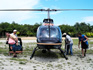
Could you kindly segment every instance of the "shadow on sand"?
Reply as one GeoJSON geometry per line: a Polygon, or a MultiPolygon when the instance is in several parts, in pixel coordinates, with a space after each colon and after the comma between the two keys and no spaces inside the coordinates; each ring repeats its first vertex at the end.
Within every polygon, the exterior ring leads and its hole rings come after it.
{"type": "Polygon", "coordinates": [[[35,53],[34,59],[41,62],[51,62],[56,61],[60,58],[61,58],[65,59],[61,53],[59,52],[61,51],[47,51],[46,53],[42,53],[42,52],[43,51],[39,50],[35,53]]]}

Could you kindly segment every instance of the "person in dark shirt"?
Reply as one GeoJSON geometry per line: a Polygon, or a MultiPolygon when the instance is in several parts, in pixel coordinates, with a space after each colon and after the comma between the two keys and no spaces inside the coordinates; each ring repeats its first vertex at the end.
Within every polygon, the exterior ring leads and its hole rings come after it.
{"type": "Polygon", "coordinates": [[[86,55],[86,54],[88,47],[88,37],[87,36],[80,33],[78,33],[79,43],[78,42],[78,46],[80,49],[80,44],[81,42],[81,46],[82,50],[81,49],[82,53],[82,57],[85,57],[86,55]],[[85,53],[84,51],[85,48],[85,53]]]}

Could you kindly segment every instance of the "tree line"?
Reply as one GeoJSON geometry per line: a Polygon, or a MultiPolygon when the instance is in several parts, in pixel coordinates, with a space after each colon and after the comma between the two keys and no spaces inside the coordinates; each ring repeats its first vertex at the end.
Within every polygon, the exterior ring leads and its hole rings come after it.
{"type": "MultiPolygon", "coordinates": [[[[24,24],[24,25],[13,22],[11,23],[5,22],[1,22],[0,25],[0,37],[5,37],[5,33],[7,32],[12,33],[14,29],[18,30],[17,34],[19,35],[17,36],[36,36],[37,28],[41,25],[43,24],[41,23],[36,23],[33,25],[28,24],[24,24]]],[[[84,22],[79,23],[77,22],[76,24],[72,26],[68,25],[63,25],[65,24],[59,25],[59,26],[63,34],[64,32],[67,33],[72,36],[75,37],[78,32],[82,32],[80,33],[87,35],[89,37],[93,37],[93,25],[88,24],[84,22]]]]}
{"type": "Polygon", "coordinates": [[[34,25],[24,24],[24,25],[13,22],[11,23],[6,22],[2,22],[1,24],[0,22],[0,37],[5,37],[5,33],[8,32],[8,33],[12,33],[15,28],[18,32],[17,33],[18,36],[36,36],[36,34],[37,28],[43,23],[35,23],[34,25]]]}
{"type": "Polygon", "coordinates": [[[62,32],[64,33],[65,32],[69,34],[70,36],[75,37],[77,36],[77,33],[81,32],[79,33],[84,34],[88,36],[89,37],[93,37],[93,25],[91,25],[88,23],[82,22],[80,23],[76,22],[75,25],[72,26],[68,25],[59,25],[59,27],[60,27],[62,32]]]}

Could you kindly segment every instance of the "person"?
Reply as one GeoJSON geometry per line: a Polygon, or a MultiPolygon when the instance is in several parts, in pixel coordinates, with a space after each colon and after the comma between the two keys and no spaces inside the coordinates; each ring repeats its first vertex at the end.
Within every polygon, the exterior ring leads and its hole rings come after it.
{"type": "Polygon", "coordinates": [[[17,31],[18,30],[14,29],[12,34],[16,36],[17,38],[17,33],[16,35],[17,31]]]}
{"type": "Polygon", "coordinates": [[[86,56],[86,54],[88,47],[88,37],[87,36],[80,33],[78,33],[79,43],[78,41],[78,46],[80,49],[80,44],[81,42],[81,47],[82,49],[81,48],[82,54],[82,58],[86,56]],[[85,53],[84,51],[85,48],[85,53]]]}
{"type": "Polygon", "coordinates": [[[16,46],[17,44],[18,46],[18,39],[15,35],[7,33],[6,34],[8,42],[9,45],[11,50],[13,50],[13,57],[17,57],[15,48],[16,46]]]}
{"type": "Polygon", "coordinates": [[[70,55],[73,55],[73,49],[72,51],[73,41],[70,36],[65,33],[63,33],[63,37],[65,37],[65,50],[68,50],[66,52],[67,56],[69,53],[69,49],[70,51],[70,55]]]}

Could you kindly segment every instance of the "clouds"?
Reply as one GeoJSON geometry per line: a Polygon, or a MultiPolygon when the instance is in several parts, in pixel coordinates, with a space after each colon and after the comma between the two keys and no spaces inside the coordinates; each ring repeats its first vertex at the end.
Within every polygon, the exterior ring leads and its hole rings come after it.
{"type": "Polygon", "coordinates": [[[39,0],[0,0],[0,9],[7,9],[11,8],[15,9],[18,8],[16,9],[25,8],[30,8],[34,6],[38,3],[39,0]]]}
{"type": "MultiPolygon", "coordinates": [[[[77,2],[79,3],[76,7],[76,1],[75,3],[72,1],[71,1],[63,0],[65,1],[61,0],[0,0],[0,9],[43,9],[41,8],[46,9],[48,8],[53,9],[59,9],[74,8],[81,8],[82,6],[83,5],[84,7],[85,9],[86,5],[84,4],[80,5],[82,4],[80,3],[82,3],[85,1],[80,2],[82,1],[77,2]]],[[[42,19],[47,17],[47,12],[34,12],[24,11],[16,12],[18,11],[10,12],[5,12],[1,11],[3,12],[0,11],[0,22],[8,22],[12,23],[10,22],[14,21],[18,23],[25,24],[34,24],[36,22],[42,22],[42,19]]],[[[93,21],[93,12],[88,12],[90,13],[84,12],[85,13],[80,12],[82,13],[78,12],[70,12],[62,11],[59,11],[55,12],[50,12],[51,18],[55,19],[55,22],[63,24],[62,23],[62,22],[65,23],[64,19],[64,15],[66,18],[67,16],[66,21],[68,21],[67,25],[68,24],[75,24],[75,22],[80,22],[84,21],[82,22],[92,23],[93,21]],[[84,17],[87,16],[89,17],[84,17]]],[[[91,5],[91,8],[93,4],[89,4],[91,3],[88,4],[90,5],[86,6],[90,8],[91,5]]],[[[88,2],[89,2],[88,0],[87,4],[88,2]]]]}
{"type": "Polygon", "coordinates": [[[93,16],[87,16],[89,17],[84,17],[82,21],[89,23],[93,22],[93,16]]]}
{"type": "MultiPolygon", "coordinates": [[[[33,9],[31,8],[35,7],[35,4],[36,6],[39,2],[39,0],[0,0],[0,9],[30,9],[28,8],[33,9]]],[[[24,12],[20,11],[22,12],[0,12],[0,22],[4,22],[5,21],[10,22],[15,21],[20,23],[21,22],[27,19],[29,19],[34,16],[32,12],[24,12]]]]}

